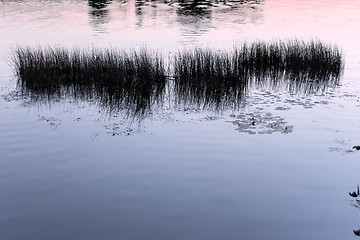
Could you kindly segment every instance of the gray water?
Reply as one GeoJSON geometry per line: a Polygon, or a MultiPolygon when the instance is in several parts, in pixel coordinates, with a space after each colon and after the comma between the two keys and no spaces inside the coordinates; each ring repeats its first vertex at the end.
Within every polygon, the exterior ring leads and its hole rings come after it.
{"type": "Polygon", "coordinates": [[[0,5],[0,205],[0,239],[187,239],[352,239],[357,237],[352,231],[360,228],[360,205],[347,193],[354,191],[359,183],[360,153],[351,147],[360,144],[360,48],[358,42],[360,35],[360,1],[325,1],[273,0],[217,3],[195,10],[186,10],[176,2],[160,2],[109,1],[100,6],[88,1],[13,1],[1,0],[0,5]],[[35,101],[19,94],[11,64],[11,53],[18,46],[60,46],[65,47],[135,49],[143,47],[160,51],[166,56],[180,50],[203,46],[215,49],[230,49],[236,44],[245,41],[283,39],[315,39],[337,45],[344,51],[345,69],[339,85],[325,87],[313,92],[296,91],[285,86],[259,86],[249,91],[240,108],[216,111],[189,104],[175,104],[171,96],[149,114],[138,119],[128,115],[126,111],[108,112],[95,102],[64,97],[49,101],[35,101]],[[251,118],[257,119],[255,125],[248,123],[251,118]]]}

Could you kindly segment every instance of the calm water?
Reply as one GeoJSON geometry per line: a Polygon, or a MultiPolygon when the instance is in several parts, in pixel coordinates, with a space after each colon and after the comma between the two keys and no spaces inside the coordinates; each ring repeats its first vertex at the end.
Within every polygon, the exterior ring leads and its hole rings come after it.
{"type": "Polygon", "coordinates": [[[347,192],[354,191],[359,183],[360,153],[351,148],[360,144],[360,47],[358,41],[360,34],[360,1],[319,0],[315,1],[287,0],[274,0],[215,3],[194,8],[175,2],[95,1],[13,1],[1,0],[0,5],[0,205],[0,239],[187,239],[356,239],[353,231],[360,228],[360,206],[347,192]],[[133,118],[124,112],[109,113],[93,101],[82,101],[65,97],[50,101],[34,101],[18,94],[11,64],[11,52],[18,46],[35,46],[94,47],[127,49],[144,47],[160,51],[167,57],[179,50],[202,46],[218,49],[230,49],[234,44],[246,41],[291,38],[295,37],[306,40],[314,38],[337,45],[343,49],[345,60],[344,74],[338,86],[325,86],[321,91],[307,92],[290,89],[286,85],[258,87],[249,91],[240,109],[226,109],[220,112],[188,104],[175,104],[171,96],[149,114],[140,118],[133,118]],[[249,119],[256,119],[254,127],[249,119]]]}

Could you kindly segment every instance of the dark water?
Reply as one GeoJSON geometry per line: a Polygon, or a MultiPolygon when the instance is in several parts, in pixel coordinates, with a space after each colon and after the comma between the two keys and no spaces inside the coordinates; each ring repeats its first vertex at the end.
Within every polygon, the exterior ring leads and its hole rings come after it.
{"type": "Polygon", "coordinates": [[[360,155],[352,146],[360,144],[360,87],[360,50],[357,39],[360,34],[359,1],[276,1],[272,0],[231,2],[91,1],[4,1],[0,3],[0,95],[0,239],[262,239],[352,239],[358,237],[352,232],[360,227],[360,215],[358,201],[349,195],[360,181],[358,171],[360,155]],[[126,108],[111,112],[95,99],[77,98],[61,95],[55,98],[42,100],[21,95],[10,62],[11,53],[18,46],[58,46],[62,47],[136,49],[144,47],[160,51],[166,59],[180,50],[198,47],[226,50],[243,41],[282,39],[287,38],[316,39],[339,46],[343,51],[345,58],[344,73],[339,82],[320,85],[293,85],[287,81],[257,85],[245,92],[236,108],[226,107],[220,111],[210,105],[206,108],[182,97],[177,100],[171,92],[167,92],[163,102],[139,118],[134,118],[126,108]]]}

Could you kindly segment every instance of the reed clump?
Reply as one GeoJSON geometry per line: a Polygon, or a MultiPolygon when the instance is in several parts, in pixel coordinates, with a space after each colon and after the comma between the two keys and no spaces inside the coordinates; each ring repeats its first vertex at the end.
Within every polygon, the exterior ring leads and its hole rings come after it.
{"type": "Polygon", "coordinates": [[[144,109],[152,104],[155,100],[160,99],[165,87],[166,81],[166,73],[162,57],[157,53],[153,52],[149,52],[145,49],[138,51],[127,52],[114,50],[100,50],[98,49],[86,50],[75,49],[71,51],[61,48],[33,48],[25,47],[16,49],[14,57],[15,70],[18,77],[18,84],[22,92],[37,98],[70,94],[79,98],[94,99],[98,100],[100,104],[112,108],[120,107],[125,104],[136,104],[136,111],[144,109]]]}
{"type": "Polygon", "coordinates": [[[18,77],[18,85],[22,93],[37,99],[66,96],[70,95],[78,99],[89,99],[111,109],[120,109],[132,106],[135,112],[142,112],[154,105],[162,102],[166,86],[170,86],[170,90],[178,103],[193,103],[199,105],[220,108],[224,106],[233,106],[240,103],[247,91],[255,84],[276,86],[285,83],[291,89],[302,91],[311,91],[322,86],[336,85],[342,73],[344,65],[341,50],[335,46],[329,45],[317,40],[306,41],[294,40],[265,42],[265,41],[245,42],[228,51],[198,48],[176,52],[169,62],[169,66],[165,66],[163,57],[156,52],[152,52],[145,49],[127,52],[110,49],[68,50],[64,48],[39,48],[21,47],[15,50],[13,57],[15,71],[18,77]]]}
{"type": "Polygon", "coordinates": [[[175,54],[173,68],[174,72],[175,90],[179,101],[186,101],[198,103],[216,103],[216,105],[222,105],[225,103],[234,103],[239,102],[244,95],[248,88],[254,84],[267,84],[276,85],[285,80],[293,88],[309,89],[306,84],[312,85],[320,83],[331,84],[337,84],[344,67],[341,50],[334,46],[326,44],[316,40],[307,42],[300,40],[289,40],[287,41],[276,41],[270,42],[258,41],[250,43],[244,43],[235,47],[229,51],[219,51],[197,48],[193,50],[182,51],[175,54]]]}
{"type": "Polygon", "coordinates": [[[214,50],[198,48],[192,51],[188,51],[178,52],[174,58],[174,90],[176,94],[177,102],[182,102],[200,105],[211,105],[217,108],[227,103],[235,102],[241,99],[245,91],[248,84],[248,77],[244,74],[242,79],[238,75],[239,73],[235,71],[232,55],[226,52],[215,52],[214,50]]]}

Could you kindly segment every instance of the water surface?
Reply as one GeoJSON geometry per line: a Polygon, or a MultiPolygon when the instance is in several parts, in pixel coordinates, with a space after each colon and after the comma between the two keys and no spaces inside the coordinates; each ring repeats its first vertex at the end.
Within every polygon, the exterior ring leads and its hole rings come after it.
{"type": "Polygon", "coordinates": [[[0,190],[0,239],[268,239],[356,239],[353,230],[360,228],[360,214],[356,200],[349,195],[360,181],[358,173],[360,153],[351,148],[360,144],[360,86],[360,48],[357,40],[360,35],[360,2],[323,0],[311,1],[294,1],[276,0],[206,3],[195,6],[179,2],[143,1],[4,1],[0,2],[0,31],[2,38],[0,45],[0,190]],[[110,112],[92,101],[62,97],[48,101],[36,101],[19,94],[11,64],[10,54],[18,46],[59,46],[66,47],[136,49],[144,46],[161,52],[167,57],[180,50],[201,46],[213,49],[231,49],[233,45],[245,41],[293,38],[316,39],[341,46],[345,57],[345,69],[339,84],[327,86],[315,91],[300,91],[285,84],[257,86],[246,93],[239,108],[229,108],[219,111],[210,107],[205,109],[193,104],[178,103],[171,97],[141,118],[129,116],[126,111],[110,112]]]}

